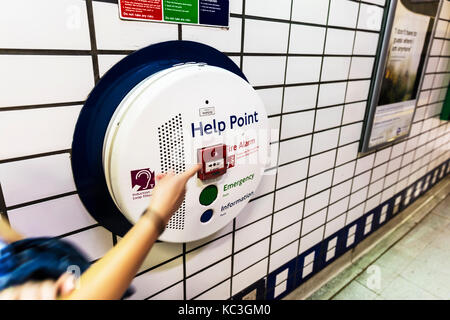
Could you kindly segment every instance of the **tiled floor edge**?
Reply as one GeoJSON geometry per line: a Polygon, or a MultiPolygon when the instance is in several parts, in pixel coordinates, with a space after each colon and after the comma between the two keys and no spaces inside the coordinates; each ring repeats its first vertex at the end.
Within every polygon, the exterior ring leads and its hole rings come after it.
{"type": "Polygon", "coordinates": [[[450,158],[415,182],[343,228],[272,272],[266,277],[261,279],[232,297],[233,300],[251,299],[266,300],[282,299],[337,259],[347,253],[374,232],[412,204],[423,194],[429,190],[446,177],[450,172],[450,158]],[[280,281],[276,276],[282,273],[287,274],[287,278],[280,281]]]}

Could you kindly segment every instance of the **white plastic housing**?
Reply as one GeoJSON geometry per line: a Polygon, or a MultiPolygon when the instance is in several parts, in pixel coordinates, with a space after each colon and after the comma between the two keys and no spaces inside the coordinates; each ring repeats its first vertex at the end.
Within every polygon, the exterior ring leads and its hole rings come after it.
{"type": "Polygon", "coordinates": [[[132,223],[136,222],[150,202],[154,178],[157,174],[171,170],[178,173],[197,163],[197,149],[222,144],[227,144],[227,166],[234,162],[234,166],[228,168],[226,174],[204,182],[195,177],[188,182],[185,200],[179,210],[174,214],[160,240],[171,242],[190,242],[206,237],[227,225],[241,212],[254,194],[266,166],[269,140],[268,121],[263,103],[252,87],[244,80],[235,74],[221,68],[199,64],[187,64],[176,66],[151,76],[140,83],[124,98],[111,119],[104,142],[103,155],[103,166],[109,191],[116,205],[126,218],[132,223]],[[199,200],[202,190],[209,185],[216,185],[218,192],[216,200],[209,205],[202,205],[199,200]],[[208,210],[213,210],[211,218],[206,222],[203,213],[208,210]]]}

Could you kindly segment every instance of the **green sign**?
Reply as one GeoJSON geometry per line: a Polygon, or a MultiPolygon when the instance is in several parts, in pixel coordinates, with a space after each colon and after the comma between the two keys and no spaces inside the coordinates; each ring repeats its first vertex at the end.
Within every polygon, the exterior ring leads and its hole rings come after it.
{"type": "Polygon", "coordinates": [[[198,23],[198,0],[163,0],[164,8],[164,20],[173,22],[186,23],[198,23]]]}

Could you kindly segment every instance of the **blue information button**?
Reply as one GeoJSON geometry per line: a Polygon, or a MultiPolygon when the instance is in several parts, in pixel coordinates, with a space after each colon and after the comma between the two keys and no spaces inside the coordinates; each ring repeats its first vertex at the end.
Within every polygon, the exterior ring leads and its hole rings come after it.
{"type": "Polygon", "coordinates": [[[202,223],[206,223],[210,221],[213,215],[213,210],[211,209],[209,209],[205,211],[201,216],[200,220],[202,223]]]}

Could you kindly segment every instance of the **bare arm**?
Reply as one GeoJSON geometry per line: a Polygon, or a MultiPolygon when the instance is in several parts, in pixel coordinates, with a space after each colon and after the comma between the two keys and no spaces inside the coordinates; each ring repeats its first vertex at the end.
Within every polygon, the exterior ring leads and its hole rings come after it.
{"type": "Polygon", "coordinates": [[[92,299],[101,300],[112,299],[120,299],[130,284],[139,268],[159,235],[159,225],[158,221],[166,225],[173,213],[177,210],[184,198],[186,182],[201,168],[197,165],[187,171],[179,175],[169,174],[159,176],[159,182],[153,191],[151,204],[146,213],[141,218],[117,245],[109,251],[106,255],[93,265],[81,276],[79,286],[69,295],[62,298],[71,300],[92,299]]]}
{"type": "Polygon", "coordinates": [[[9,224],[2,219],[0,217],[0,239],[7,243],[10,243],[24,239],[23,238],[23,236],[10,227],[9,224]]]}

